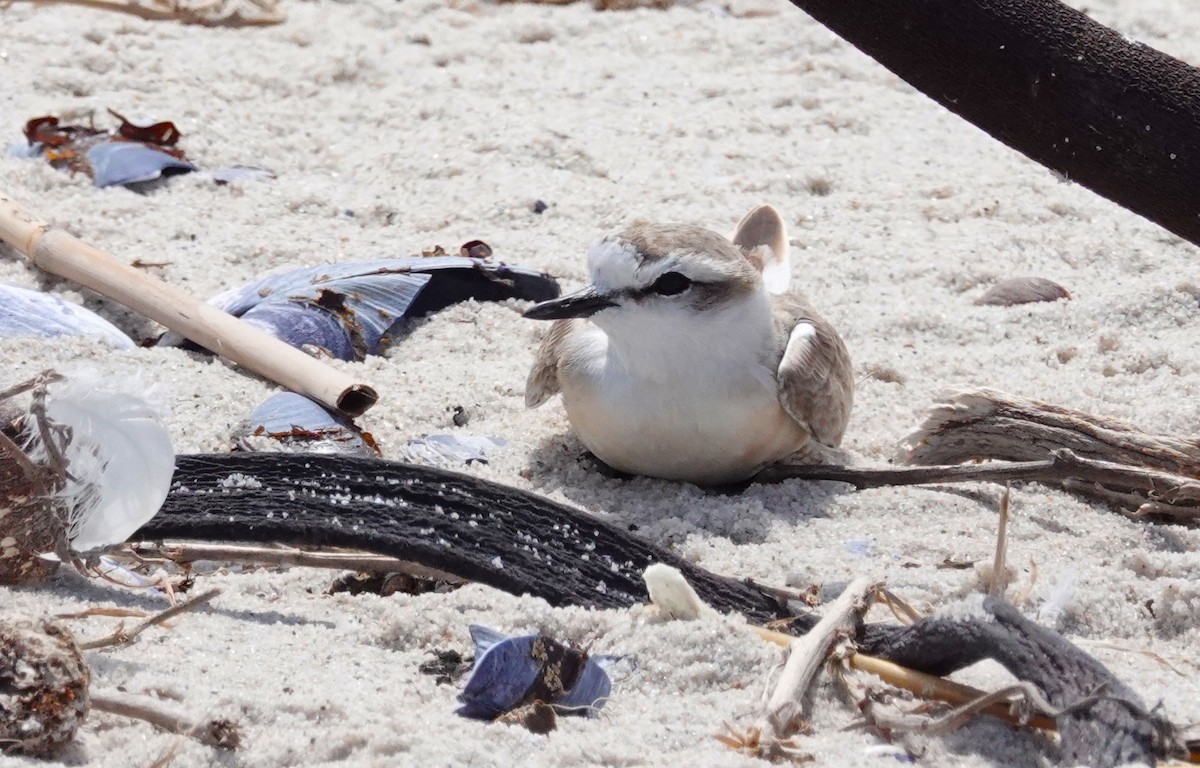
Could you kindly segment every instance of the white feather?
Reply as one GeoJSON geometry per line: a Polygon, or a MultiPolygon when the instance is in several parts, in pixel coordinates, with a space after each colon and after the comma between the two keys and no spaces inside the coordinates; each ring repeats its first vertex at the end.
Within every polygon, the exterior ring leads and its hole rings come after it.
{"type": "Polygon", "coordinates": [[[163,423],[163,409],[153,404],[143,392],[151,389],[136,379],[116,379],[85,370],[50,386],[46,405],[47,417],[52,423],[70,428],[71,435],[63,451],[70,477],[59,495],[66,509],[69,540],[73,551],[83,552],[123,542],[159,510],[168,492],[174,469],[174,451],[163,423]]]}

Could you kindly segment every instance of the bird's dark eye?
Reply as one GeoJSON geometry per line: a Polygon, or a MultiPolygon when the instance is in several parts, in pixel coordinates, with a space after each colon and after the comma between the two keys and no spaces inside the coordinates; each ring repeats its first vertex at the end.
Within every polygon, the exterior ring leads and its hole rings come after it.
{"type": "Polygon", "coordinates": [[[659,277],[651,286],[651,290],[655,293],[666,296],[679,294],[687,290],[693,284],[690,279],[678,272],[667,272],[659,277]]]}

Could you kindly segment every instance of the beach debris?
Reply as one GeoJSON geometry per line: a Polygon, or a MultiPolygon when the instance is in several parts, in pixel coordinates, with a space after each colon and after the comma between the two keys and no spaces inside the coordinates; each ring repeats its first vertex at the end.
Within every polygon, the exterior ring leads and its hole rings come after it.
{"type": "Polygon", "coordinates": [[[0,338],[16,338],[30,336],[48,338],[67,336],[79,336],[96,337],[115,348],[126,349],[136,346],[129,336],[103,318],[80,305],[69,302],[50,294],[0,283],[0,338]]]}
{"type": "Polygon", "coordinates": [[[0,617],[0,753],[50,757],[71,742],[90,710],[89,691],[90,671],[72,634],[61,624],[14,616],[0,617]]]}
{"type": "Polygon", "coordinates": [[[258,406],[234,434],[234,451],[287,451],[377,457],[381,455],[379,448],[371,434],[363,431],[350,419],[333,413],[311,399],[292,392],[281,392],[273,395],[258,406]]]}
{"type": "Polygon", "coordinates": [[[422,438],[415,439],[400,448],[398,458],[412,463],[446,467],[456,467],[464,464],[481,463],[486,464],[495,451],[507,445],[507,440],[502,438],[464,434],[433,434],[422,438]]]}
{"type": "Polygon", "coordinates": [[[975,301],[975,305],[1012,306],[1022,304],[1040,302],[1051,302],[1063,299],[1071,300],[1071,293],[1065,288],[1052,280],[1036,277],[1018,277],[1004,280],[994,285],[975,301]]]}
{"type": "Polygon", "coordinates": [[[195,171],[197,167],[187,160],[183,151],[175,146],[182,135],[172,122],[161,122],[146,126],[135,125],[110,108],[109,113],[121,122],[114,132],[98,129],[91,125],[62,124],[58,117],[47,116],[30,119],[23,130],[31,150],[36,149],[55,167],[88,174],[97,187],[144,184],[167,176],[195,171]]]}
{"type": "MultiPolygon", "coordinates": [[[[559,295],[557,281],[542,272],[488,261],[480,255],[419,257],[343,263],[301,268],[264,278],[213,297],[210,303],[294,346],[343,360],[362,360],[368,355],[382,354],[411,321],[463,301],[544,300],[559,295]]],[[[487,245],[474,241],[463,246],[464,253],[482,254],[487,245]]],[[[180,344],[183,339],[168,333],[159,344],[180,344]]]]}
{"type": "MultiPolygon", "coordinates": [[[[125,630],[123,624],[107,637],[80,643],[62,623],[12,616],[0,617],[0,753],[52,757],[70,742],[91,710],[139,719],[169,733],[188,736],[208,746],[234,750],[240,744],[241,728],[236,722],[222,718],[196,721],[167,709],[155,700],[118,692],[97,692],[90,689],[91,670],[82,652],[130,645],[143,630],[169,621],[210,602],[220,591],[212,590],[147,618],[131,630],[125,630]]],[[[128,615],[127,611],[99,609],[58,618],[82,618],[98,615],[128,615]]]]}
{"type": "Polygon", "coordinates": [[[237,165],[209,171],[208,176],[219,186],[223,186],[253,181],[272,180],[276,178],[275,173],[265,168],[243,165],[237,165]]]}
{"type": "Polygon", "coordinates": [[[619,659],[612,656],[593,656],[578,647],[567,645],[543,634],[509,637],[480,625],[470,625],[470,633],[475,645],[475,663],[470,677],[458,698],[462,705],[455,713],[473,719],[494,720],[516,709],[538,702],[551,707],[559,714],[589,715],[603,707],[612,690],[606,670],[619,659]]]}
{"type": "Polygon", "coordinates": [[[0,431],[0,474],[6,481],[0,488],[0,508],[6,512],[0,545],[0,584],[41,579],[53,570],[52,557],[86,570],[81,558],[98,549],[122,542],[157,512],[167,494],[174,467],[174,454],[159,407],[126,380],[118,381],[94,371],[81,371],[65,376],[50,371],[0,393],[1,404],[24,392],[31,392],[31,404],[0,431]]]}
{"type": "Polygon", "coordinates": [[[281,0],[45,0],[49,2],[58,2],[108,10],[127,14],[151,21],[171,21],[213,27],[247,27],[275,25],[284,22],[288,16],[281,0]]]}
{"type": "Polygon", "coordinates": [[[153,277],[80,240],[64,230],[38,218],[12,198],[0,192],[0,239],[38,268],[72,280],[131,309],[239,365],[350,416],[359,416],[378,401],[378,393],[368,382],[326,364],[233,317],[199,301],[176,286],[153,277]]]}
{"type": "Polygon", "coordinates": [[[352,596],[371,594],[386,597],[399,593],[415,596],[432,593],[441,593],[452,591],[462,584],[461,580],[449,582],[415,576],[409,573],[399,572],[386,573],[352,572],[339,577],[333,581],[325,594],[335,594],[344,593],[352,596]]]}
{"type": "Polygon", "coordinates": [[[439,685],[454,683],[471,670],[474,663],[474,657],[465,657],[458,651],[453,649],[445,650],[430,650],[426,652],[434,658],[420,663],[418,670],[421,674],[435,676],[435,682],[439,685]]]}

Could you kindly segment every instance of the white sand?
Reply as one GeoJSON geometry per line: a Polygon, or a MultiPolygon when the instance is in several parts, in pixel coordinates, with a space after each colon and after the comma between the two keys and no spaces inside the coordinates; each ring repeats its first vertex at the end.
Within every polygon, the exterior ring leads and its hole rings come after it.
{"type": "MultiPolygon", "coordinates": [[[[695,221],[725,232],[759,201],[782,208],[791,227],[796,281],[843,333],[860,374],[886,368],[901,382],[862,381],[846,445],[869,461],[884,461],[944,387],[980,384],[1129,420],[1146,429],[1200,435],[1200,280],[1194,247],[1030,163],[929,101],[781,0],[738,1],[769,16],[727,16],[715,4],[623,13],[452,0],[286,0],[288,23],[263,29],[209,29],[20,1],[0,14],[0,141],[16,142],[28,117],[117,109],[136,121],[175,120],[189,156],[208,169],[242,162],[273,168],[278,180],[219,189],[198,175],[178,178],[150,196],[93,186],[38,163],[0,156],[4,192],[122,259],[170,263],[151,271],[204,297],[281,267],[397,255],[484,238],[502,259],[554,271],[571,290],[583,281],[585,245],[634,218],[695,221]],[[974,307],[972,300],[998,278],[1040,274],[1069,287],[1073,301],[1019,308],[974,307]],[[530,212],[535,198],[551,204],[542,216],[530,212]]],[[[302,570],[206,575],[200,585],[225,590],[213,607],[122,651],[90,654],[96,690],[174,691],[190,713],[234,716],[247,729],[245,750],[228,757],[191,743],[182,745],[173,766],[406,765],[757,765],[711,739],[724,722],[749,725],[777,654],[731,623],[655,625],[643,613],[560,610],[479,587],[421,598],[325,596],[331,573],[302,570]],[[635,659],[600,718],[569,721],[547,739],[507,726],[467,722],[451,714],[456,691],[416,672],[430,649],[467,649],[471,621],[510,631],[541,630],[635,659]]],[[[558,401],[532,413],[522,408],[523,383],[541,325],[520,319],[516,307],[460,305],[432,319],[389,355],[358,366],[385,397],[363,422],[387,449],[417,435],[452,430],[450,407],[468,406],[471,432],[507,437],[511,446],[476,474],[550,495],[627,524],[716,572],[800,585],[872,574],[921,607],[941,605],[975,589],[973,572],[936,569],[943,559],[987,561],[993,545],[996,489],[848,491],[843,485],[794,483],[720,498],[666,482],[609,480],[585,468],[558,401]]],[[[1182,528],[1139,523],[1036,484],[1015,491],[1010,558],[1038,570],[1030,614],[1067,579],[1078,585],[1060,625],[1178,723],[1200,721],[1200,535],[1182,528]],[[1136,650],[1159,653],[1178,673],[1136,650]]],[[[98,360],[115,377],[137,372],[171,385],[173,438],[179,452],[224,450],[232,428],[272,387],[212,359],[165,348],[109,353],[79,340],[48,343],[0,341],[4,384],[81,359],[98,360]]],[[[1097,0],[1087,5],[1105,23],[1200,64],[1200,10],[1184,0],[1097,0]]],[[[930,745],[924,765],[1039,765],[1036,737],[982,721],[930,745]]],[[[144,766],[173,740],[145,726],[102,714],[88,722],[66,764],[144,766]]],[[[0,592],[3,608],[41,616],[100,604],[157,608],[165,601],[64,575],[48,585],[0,592]]],[[[893,758],[867,754],[880,740],[850,726],[855,715],[825,691],[817,698],[814,735],[802,740],[821,765],[893,765],[893,758]]],[[[37,273],[5,250],[0,279],[83,301],[137,336],[154,327],[85,291],[37,273]]],[[[112,619],[71,620],[85,638],[109,632],[112,619]]]]}

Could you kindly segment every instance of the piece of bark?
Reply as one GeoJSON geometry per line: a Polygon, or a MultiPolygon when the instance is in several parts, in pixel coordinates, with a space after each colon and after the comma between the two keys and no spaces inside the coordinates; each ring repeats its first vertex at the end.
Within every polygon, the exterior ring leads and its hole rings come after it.
{"type": "Polygon", "coordinates": [[[879,625],[865,627],[858,646],[862,651],[929,674],[946,675],[985,659],[996,660],[1018,679],[1032,683],[1058,712],[1053,715],[1060,735],[1059,760],[1063,765],[1115,766],[1136,763],[1153,765],[1156,758],[1180,753],[1181,747],[1170,724],[1160,715],[1148,710],[1138,696],[1100,663],[1056,633],[1023,617],[1013,606],[997,598],[981,597],[974,610],[963,610],[931,617],[904,628],[879,625]],[[1098,694],[1098,700],[1081,703],[1098,694]]]}
{"type": "Polygon", "coordinates": [[[1104,26],[1056,0],[791,0],[793,4],[870,56],[931,99],[1026,156],[1192,242],[1200,245],[1200,187],[1194,180],[1200,177],[1200,70],[1104,26]]]}
{"type": "Polygon", "coordinates": [[[974,388],[945,393],[917,430],[902,440],[899,458],[903,463],[924,465],[949,464],[981,459],[1032,461],[1044,459],[1054,450],[1066,448],[1083,458],[1156,469],[1189,477],[1200,477],[1200,439],[1178,436],[1149,434],[1118,420],[1099,417],[1068,408],[985,388],[974,388]]]}
{"type": "MultiPolygon", "coordinates": [[[[947,393],[917,430],[902,440],[899,460],[905,464],[932,465],[929,470],[952,463],[985,460],[1005,460],[1028,466],[1028,472],[1013,471],[1011,479],[1039,480],[1056,484],[1136,515],[1156,514],[1200,521],[1200,440],[1178,436],[1149,434],[1122,422],[984,388],[947,393]],[[1050,466],[1039,470],[1033,465],[1049,457],[1050,466]]],[[[962,466],[964,472],[988,473],[990,465],[962,466]]]]}

